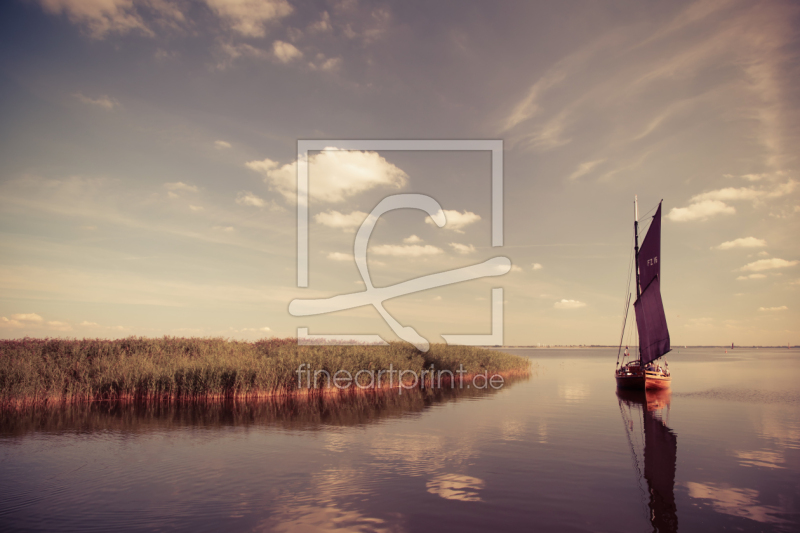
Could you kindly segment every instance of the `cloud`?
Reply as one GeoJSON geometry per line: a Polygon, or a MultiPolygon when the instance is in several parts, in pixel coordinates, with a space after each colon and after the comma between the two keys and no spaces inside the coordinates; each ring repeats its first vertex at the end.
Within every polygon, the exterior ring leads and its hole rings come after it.
{"type": "Polygon", "coordinates": [[[318,223],[332,228],[341,229],[348,232],[353,231],[361,225],[369,214],[359,211],[354,211],[348,214],[344,214],[334,210],[316,214],[313,219],[318,223]]]}
{"type": "Polygon", "coordinates": [[[201,206],[193,205],[189,205],[190,210],[195,211],[195,212],[202,211],[204,208],[201,206]]]}
{"type": "Polygon", "coordinates": [[[758,272],[760,271],[790,267],[798,264],[800,261],[796,260],[789,261],[778,258],[771,258],[769,259],[764,259],[749,263],[738,270],[743,271],[758,272]]]}
{"type": "Polygon", "coordinates": [[[746,237],[742,238],[739,238],[732,241],[726,241],[717,246],[711,248],[713,249],[726,250],[736,248],[753,248],[764,247],[767,245],[765,240],[752,237],[746,237]]]}
{"type": "Polygon", "coordinates": [[[403,239],[403,243],[408,244],[415,244],[419,243],[423,241],[423,239],[422,239],[416,235],[412,235],[408,237],[403,239]]]}
{"type": "Polygon", "coordinates": [[[692,204],[685,208],[673,208],[667,216],[667,218],[675,222],[682,222],[700,220],[702,221],[719,214],[735,214],[735,208],[717,200],[707,200],[692,204]]]}
{"type": "Polygon", "coordinates": [[[512,265],[510,271],[511,272],[522,272],[523,270],[522,268],[516,265],[512,265]]]}
{"type": "Polygon", "coordinates": [[[759,307],[758,311],[764,312],[783,311],[788,310],[788,306],[780,306],[778,307],[759,307]]]}
{"type": "MultiPolygon", "coordinates": [[[[480,216],[474,213],[465,210],[463,213],[455,210],[443,210],[446,218],[446,224],[443,228],[452,230],[459,233],[463,233],[462,229],[468,225],[481,220],[480,216]]],[[[425,222],[432,225],[436,225],[429,216],[425,222]]]]}
{"type": "Polygon", "coordinates": [[[607,160],[604,158],[598,160],[581,163],[573,173],[569,177],[568,175],[568,180],[574,180],[583,176],[589,173],[597,166],[607,160]]]}
{"type": "MultiPolygon", "coordinates": [[[[331,149],[312,155],[309,159],[309,193],[314,200],[331,203],[337,203],[362,192],[381,186],[399,189],[407,184],[408,174],[375,152],[348,151],[331,149]]],[[[247,167],[262,174],[265,182],[291,202],[295,201],[297,173],[295,161],[281,166],[276,162],[269,159],[246,162],[247,167]]]]}
{"type": "Polygon", "coordinates": [[[104,108],[104,109],[111,110],[120,105],[118,101],[108,96],[103,95],[96,98],[87,97],[80,93],[77,93],[73,96],[85,104],[93,105],[104,108]]]}
{"type": "Polygon", "coordinates": [[[537,263],[533,263],[532,266],[532,268],[534,271],[543,269],[543,267],[541,264],[537,263]]]}
{"type": "Polygon", "coordinates": [[[226,21],[232,30],[246,37],[263,37],[266,33],[265,24],[285,17],[292,13],[293,7],[285,0],[206,0],[207,4],[217,16],[226,21]]]}
{"type": "Polygon", "coordinates": [[[165,188],[170,191],[178,191],[197,192],[198,190],[197,186],[190,185],[183,182],[169,182],[164,184],[165,188]]]}
{"type": "Polygon", "coordinates": [[[218,231],[222,231],[228,233],[234,232],[235,231],[234,227],[230,226],[213,226],[212,229],[218,231]]]}
{"type": "Polygon", "coordinates": [[[437,255],[443,253],[443,250],[437,247],[430,245],[379,245],[370,249],[371,252],[376,255],[402,257],[419,257],[437,255]]]}
{"type": "Polygon", "coordinates": [[[11,319],[16,321],[34,323],[39,323],[43,322],[43,318],[39,315],[35,313],[24,313],[20,314],[12,314],[11,319]]]}
{"type": "Polygon", "coordinates": [[[354,258],[352,254],[339,252],[332,252],[327,255],[328,259],[336,261],[354,261],[354,258]]]}
{"type": "Polygon", "coordinates": [[[556,309],[576,309],[586,307],[586,303],[575,300],[561,299],[563,300],[558,301],[553,304],[556,309]]]}
{"type": "Polygon", "coordinates": [[[153,34],[145,25],[135,9],[133,0],[38,0],[46,13],[57,15],[65,14],[72,23],[83,26],[91,38],[101,39],[111,32],[123,34],[135,29],[149,35],[153,34]]]}
{"type": "Polygon", "coordinates": [[[283,41],[278,40],[273,43],[273,53],[278,60],[283,63],[288,63],[294,60],[302,57],[302,52],[293,45],[283,41]]]}
{"type": "Polygon", "coordinates": [[[99,324],[94,322],[87,321],[83,320],[79,325],[79,326],[86,327],[99,327],[99,324]]]}
{"type": "Polygon", "coordinates": [[[49,321],[45,324],[49,327],[47,328],[59,331],[71,331],[72,327],[67,323],[59,321],[49,321]]]}
{"type": "Polygon", "coordinates": [[[225,141],[221,140],[216,140],[214,143],[215,147],[219,149],[227,149],[232,147],[233,146],[229,143],[225,141]]]}
{"type": "Polygon", "coordinates": [[[777,198],[792,193],[796,187],[797,182],[793,180],[774,186],[770,189],[763,188],[757,189],[751,187],[731,188],[726,188],[710,191],[693,196],[689,202],[701,202],[707,200],[730,201],[747,200],[754,201],[767,198],[777,198]]]}
{"type": "Polygon", "coordinates": [[[267,202],[263,199],[248,191],[240,191],[237,196],[235,202],[240,205],[247,206],[251,206],[261,208],[266,206],[267,202]]]}
{"type": "Polygon", "coordinates": [[[766,275],[762,274],[754,273],[754,274],[739,276],[735,279],[739,280],[758,279],[762,279],[767,277],[766,275]]]}
{"type": "Polygon", "coordinates": [[[459,243],[448,243],[457,253],[462,254],[467,254],[475,252],[475,248],[472,244],[466,245],[459,243]]]}

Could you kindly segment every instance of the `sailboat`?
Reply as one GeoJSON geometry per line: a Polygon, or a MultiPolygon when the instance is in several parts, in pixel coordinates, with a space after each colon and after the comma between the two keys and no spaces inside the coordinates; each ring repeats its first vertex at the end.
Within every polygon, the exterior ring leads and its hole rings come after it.
{"type": "Polygon", "coordinates": [[[649,518],[654,533],[670,533],[678,531],[678,523],[677,510],[674,493],[674,483],[676,471],[677,447],[677,436],[668,426],[668,420],[671,392],[667,390],[649,391],[640,391],[618,390],[617,394],[620,408],[636,470],[641,484],[642,477],[647,486],[642,488],[649,510],[649,518]],[[640,432],[638,411],[642,411],[640,432]],[[643,452],[640,457],[637,448],[642,448],[643,452]],[[637,440],[643,435],[643,444],[637,440]]]}
{"type": "Polygon", "coordinates": [[[661,201],[659,203],[641,247],[638,246],[639,230],[638,197],[634,199],[634,265],[636,285],[635,317],[639,339],[638,358],[627,360],[630,356],[627,346],[620,362],[620,358],[629,308],[631,293],[626,293],[626,302],[615,375],[618,388],[655,390],[669,388],[671,383],[671,376],[666,359],[663,366],[657,361],[670,351],[670,339],[660,290],[661,240],[661,201]]]}

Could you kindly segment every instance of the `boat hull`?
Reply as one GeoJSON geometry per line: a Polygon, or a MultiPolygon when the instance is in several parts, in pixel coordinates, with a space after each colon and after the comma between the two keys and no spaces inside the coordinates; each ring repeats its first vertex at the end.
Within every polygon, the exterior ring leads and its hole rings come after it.
{"type": "Polygon", "coordinates": [[[622,375],[619,374],[615,375],[617,386],[617,388],[627,390],[645,390],[645,379],[644,375],[640,374],[622,375]]]}
{"type": "Polygon", "coordinates": [[[665,376],[664,374],[655,372],[646,372],[645,379],[645,390],[662,390],[670,388],[671,384],[671,376],[665,376]]]}

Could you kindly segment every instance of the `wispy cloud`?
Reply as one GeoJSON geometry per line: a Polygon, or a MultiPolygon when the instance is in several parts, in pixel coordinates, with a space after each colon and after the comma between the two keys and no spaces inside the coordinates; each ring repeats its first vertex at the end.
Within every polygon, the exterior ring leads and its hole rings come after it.
{"type": "Polygon", "coordinates": [[[796,260],[790,261],[778,258],[772,258],[768,259],[764,259],[755,261],[747,264],[739,269],[741,271],[759,272],[761,271],[786,268],[797,265],[800,261],[796,260]]]}
{"type": "Polygon", "coordinates": [[[100,107],[107,110],[111,110],[120,105],[118,101],[115,99],[105,95],[94,98],[89,97],[84,95],[80,93],[73,94],[77,99],[86,104],[95,106],[100,107]]]}
{"type": "Polygon", "coordinates": [[[563,299],[554,303],[554,307],[557,309],[576,309],[585,307],[588,305],[585,303],[580,301],[569,299],[563,299]]]}
{"type": "Polygon", "coordinates": [[[767,244],[765,240],[752,237],[744,237],[729,241],[724,242],[719,245],[712,247],[712,249],[721,250],[727,250],[737,248],[754,248],[765,247],[767,244]]]}
{"type": "Polygon", "coordinates": [[[788,310],[788,306],[779,306],[775,307],[759,307],[758,311],[764,312],[768,312],[783,311],[788,310]]]}
{"type": "Polygon", "coordinates": [[[532,263],[532,268],[534,271],[543,269],[543,265],[539,263],[532,263]]]}
{"type": "Polygon", "coordinates": [[[184,183],[185,182],[169,182],[164,184],[164,187],[169,191],[197,192],[198,188],[196,186],[184,183]]]}
{"type": "Polygon", "coordinates": [[[215,14],[225,21],[232,30],[245,37],[265,37],[267,24],[285,17],[292,13],[293,7],[285,0],[205,0],[215,14]]]}
{"type": "Polygon", "coordinates": [[[579,178],[588,174],[596,167],[607,160],[603,158],[597,160],[585,162],[580,164],[574,172],[568,176],[568,180],[574,180],[579,178]]]}
{"type": "Polygon", "coordinates": [[[412,235],[403,239],[403,243],[408,244],[417,244],[424,241],[422,239],[416,235],[412,235]]]}
{"type": "Polygon", "coordinates": [[[320,213],[314,215],[314,220],[318,223],[325,226],[337,229],[341,229],[347,232],[355,231],[366,219],[369,214],[359,211],[353,211],[346,214],[333,210],[320,213]]]}
{"type": "Polygon", "coordinates": [[[235,202],[240,205],[247,206],[262,208],[267,205],[267,201],[259,197],[253,193],[248,191],[240,191],[237,196],[235,202]]]}
{"type": "Polygon", "coordinates": [[[475,247],[470,244],[465,245],[460,243],[449,243],[449,247],[450,245],[454,250],[454,251],[460,254],[469,254],[475,252],[475,247]]]}
{"type": "MultiPolygon", "coordinates": [[[[465,210],[461,212],[454,210],[443,210],[446,218],[446,224],[444,228],[460,233],[463,233],[463,228],[476,222],[482,219],[480,216],[472,212],[465,210]]],[[[425,222],[432,225],[436,225],[429,216],[425,222]]]]}
{"type": "Polygon", "coordinates": [[[736,211],[734,207],[730,206],[719,200],[705,200],[690,205],[684,208],[673,208],[666,217],[669,219],[676,222],[702,221],[720,214],[734,214],[736,211]]]}
{"type": "Polygon", "coordinates": [[[370,250],[373,254],[381,256],[408,257],[421,257],[438,255],[443,253],[443,249],[430,245],[379,245],[371,248],[370,250]]]}
{"type": "Polygon", "coordinates": [[[215,140],[214,143],[215,147],[219,149],[227,149],[233,147],[230,143],[223,140],[215,140]]]}

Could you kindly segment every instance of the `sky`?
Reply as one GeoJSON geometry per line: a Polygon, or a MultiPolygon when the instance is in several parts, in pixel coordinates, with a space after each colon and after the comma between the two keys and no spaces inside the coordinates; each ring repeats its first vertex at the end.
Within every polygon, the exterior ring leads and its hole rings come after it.
{"type": "Polygon", "coordinates": [[[490,334],[492,288],[504,288],[504,344],[618,344],[633,240],[634,196],[638,195],[642,225],[663,198],[661,289],[673,345],[782,345],[800,343],[800,166],[796,155],[800,140],[800,5],[793,1],[403,2],[251,0],[11,0],[0,6],[0,338],[40,337],[215,336],[248,340],[293,336],[304,326],[312,334],[375,334],[394,340],[392,330],[372,306],[311,317],[291,316],[288,302],[365,290],[353,257],[355,231],[380,200],[392,194],[417,193],[434,197],[449,220],[439,228],[422,211],[403,209],[381,216],[369,242],[369,270],[375,287],[385,286],[503,256],[514,264],[507,274],[405,295],[385,302],[387,312],[434,343],[444,334],[490,334]],[[297,287],[296,158],[300,139],[494,139],[503,141],[504,247],[492,247],[491,153],[484,151],[320,151],[309,154],[309,287],[297,287]]]}

